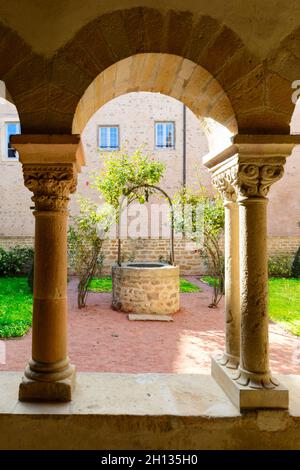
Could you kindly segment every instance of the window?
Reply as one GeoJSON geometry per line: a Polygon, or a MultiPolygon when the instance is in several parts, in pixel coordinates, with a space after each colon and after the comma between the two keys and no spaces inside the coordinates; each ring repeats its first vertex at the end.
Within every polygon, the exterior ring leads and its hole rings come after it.
{"type": "Polygon", "coordinates": [[[114,150],[119,149],[119,127],[117,126],[100,126],[99,129],[99,148],[102,150],[114,150]]]}
{"type": "Polygon", "coordinates": [[[156,122],[155,125],[155,134],[156,148],[174,148],[175,146],[175,126],[174,122],[156,122]]]}
{"type": "Polygon", "coordinates": [[[18,122],[6,122],[5,125],[5,151],[4,155],[6,155],[7,160],[18,160],[18,152],[11,146],[10,141],[10,136],[13,135],[20,134],[21,132],[20,127],[20,123],[18,122]]]}

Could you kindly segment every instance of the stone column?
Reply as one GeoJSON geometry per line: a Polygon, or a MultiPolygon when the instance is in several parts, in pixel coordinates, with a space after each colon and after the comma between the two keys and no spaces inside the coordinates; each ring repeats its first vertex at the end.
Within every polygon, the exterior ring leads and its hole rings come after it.
{"type": "MultiPolygon", "coordinates": [[[[271,185],[282,177],[285,160],[292,152],[294,146],[300,144],[300,136],[284,135],[237,135],[232,138],[232,145],[215,155],[210,154],[203,162],[209,168],[213,177],[213,181],[224,197],[226,210],[232,210],[233,199],[229,195],[236,193],[239,212],[239,265],[240,329],[240,358],[238,370],[232,370],[226,366],[227,338],[228,333],[226,327],[226,344],[225,357],[223,361],[212,360],[212,374],[235,405],[240,409],[273,408],[288,408],[288,390],[272,377],[269,366],[268,315],[268,276],[267,253],[267,196],[271,185]]],[[[237,243],[228,245],[231,232],[229,220],[233,217],[232,212],[226,212],[226,246],[225,253],[227,269],[232,269],[230,258],[238,256],[237,243]]],[[[228,315],[228,285],[227,285],[226,316],[228,315]]],[[[236,296],[239,290],[231,284],[229,290],[234,290],[236,296]]]]}
{"type": "Polygon", "coordinates": [[[273,388],[279,383],[272,376],[269,368],[268,313],[268,271],[267,248],[267,196],[270,186],[282,177],[285,158],[251,160],[247,158],[247,162],[238,164],[236,185],[238,193],[240,228],[240,295],[241,317],[241,350],[238,383],[253,388],[273,388]]]}
{"type": "Polygon", "coordinates": [[[225,218],[225,232],[224,236],[225,240],[224,260],[225,268],[225,351],[221,358],[217,359],[219,363],[231,369],[235,369],[239,366],[240,348],[240,314],[239,291],[239,224],[238,207],[236,201],[236,195],[230,180],[230,175],[226,172],[213,176],[212,182],[221,194],[224,202],[225,218]]]}
{"type": "Polygon", "coordinates": [[[22,136],[14,137],[13,145],[18,150],[23,167],[25,185],[33,194],[35,225],[34,293],[33,298],[32,351],[32,357],[26,369],[19,391],[19,400],[70,401],[75,377],[75,368],[69,362],[67,351],[67,221],[68,215],[67,208],[70,194],[76,190],[77,173],[79,169],[78,150],[79,137],[75,136],[22,136]]]}

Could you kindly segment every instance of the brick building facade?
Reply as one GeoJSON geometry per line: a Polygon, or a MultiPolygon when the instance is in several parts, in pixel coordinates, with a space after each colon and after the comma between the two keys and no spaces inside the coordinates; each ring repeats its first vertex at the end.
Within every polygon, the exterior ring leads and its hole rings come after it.
{"type": "MultiPolygon", "coordinates": [[[[166,173],[160,185],[171,197],[179,189],[185,178],[187,187],[196,187],[200,183],[210,188],[210,175],[201,163],[201,158],[209,151],[207,138],[195,115],[179,101],[158,93],[129,93],[107,103],[92,117],[85,128],[82,137],[87,162],[79,177],[77,194],[91,194],[87,184],[90,171],[101,167],[100,148],[101,128],[117,128],[115,139],[118,145],[126,148],[129,152],[141,146],[155,158],[166,163],[166,173]],[[157,148],[157,127],[159,123],[172,123],[174,141],[169,148],[157,148]],[[184,152],[186,160],[186,175],[184,175],[184,152]]],[[[15,106],[0,98],[0,130],[1,142],[0,169],[1,173],[0,186],[1,207],[0,220],[0,246],[7,247],[17,245],[32,245],[34,233],[34,221],[29,207],[31,194],[22,183],[23,176],[18,160],[8,155],[7,138],[10,131],[8,124],[18,123],[18,115],[15,106]]],[[[293,254],[300,244],[300,207],[298,203],[300,196],[299,178],[300,172],[300,151],[296,149],[293,156],[287,160],[284,178],[270,190],[269,199],[268,227],[269,233],[269,253],[287,252],[293,254]]],[[[123,257],[152,261],[167,258],[169,241],[160,231],[160,236],[152,237],[150,231],[146,237],[144,227],[138,227],[135,239],[123,242],[123,257]]],[[[184,273],[198,273],[204,269],[193,247],[182,240],[175,240],[175,257],[184,273]]],[[[115,261],[117,254],[116,240],[106,240],[105,245],[105,272],[109,272],[111,264],[115,261]]],[[[78,207],[75,194],[71,199],[70,209],[71,215],[76,213],[78,207]]],[[[149,214],[151,204],[160,202],[154,198],[148,206],[149,214]]],[[[134,218],[134,214],[130,214],[129,223],[134,218]]]]}

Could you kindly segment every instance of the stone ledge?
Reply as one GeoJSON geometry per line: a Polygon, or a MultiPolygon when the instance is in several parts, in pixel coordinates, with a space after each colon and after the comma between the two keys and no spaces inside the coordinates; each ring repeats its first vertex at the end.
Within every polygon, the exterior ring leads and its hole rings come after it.
{"type": "Polygon", "coordinates": [[[128,319],[131,321],[156,321],[171,322],[175,321],[173,317],[168,315],[148,314],[142,314],[137,313],[133,314],[128,314],[128,319]]]}
{"type": "Polygon", "coordinates": [[[239,416],[239,413],[210,375],[186,374],[166,374],[86,373],[78,373],[72,402],[63,404],[24,403],[18,402],[18,389],[22,374],[21,372],[0,372],[0,413],[26,414],[39,413],[44,414],[45,409],[46,413],[57,414],[99,414],[104,415],[108,414],[133,415],[141,416],[145,414],[155,416],[159,415],[192,416],[202,415],[211,417],[216,416],[239,416]]]}
{"type": "Polygon", "coordinates": [[[236,371],[233,371],[219,364],[215,358],[212,358],[212,376],[221,387],[232,402],[239,410],[256,409],[288,409],[289,405],[289,393],[287,388],[280,383],[275,389],[254,389],[247,386],[243,386],[237,383],[232,377],[236,371]]]}
{"type": "Polygon", "coordinates": [[[214,380],[209,375],[175,374],[139,374],[79,373],[73,402],[67,403],[46,404],[22,403],[17,401],[18,387],[22,372],[0,372],[0,449],[179,449],[300,449],[300,376],[283,376],[279,379],[289,387],[291,396],[290,414],[283,410],[270,410],[250,411],[240,414],[214,380]]]}

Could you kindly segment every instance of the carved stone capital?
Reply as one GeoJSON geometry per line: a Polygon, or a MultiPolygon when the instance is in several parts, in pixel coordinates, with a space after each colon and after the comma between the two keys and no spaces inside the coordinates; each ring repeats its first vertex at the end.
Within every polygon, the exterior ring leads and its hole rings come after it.
{"type": "Polygon", "coordinates": [[[286,158],[290,156],[294,147],[300,144],[300,135],[240,135],[238,134],[232,137],[232,145],[215,154],[211,153],[204,157],[203,162],[212,174],[214,184],[222,194],[224,198],[230,198],[230,194],[233,194],[232,187],[239,201],[249,198],[265,198],[268,194],[270,187],[283,176],[283,170],[286,158]]]}
{"type": "Polygon", "coordinates": [[[40,164],[24,164],[23,166],[24,182],[26,187],[33,192],[32,200],[35,204],[35,209],[45,211],[55,211],[66,210],[70,193],[75,192],[77,183],[77,174],[73,164],[58,164],[54,165],[40,164]]]}
{"type": "Polygon", "coordinates": [[[245,157],[237,155],[232,158],[223,166],[219,166],[212,176],[212,182],[221,194],[225,202],[238,200],[240,201],[249,198],[266,198],[268,194],[270,187],[283,176],[284,171],[285,157],[267,158],[257,158],[245,157]]]}
{"type": "Polygon", "coordinates": [[[233,183],[236,179],[236,168],[230,168],[218,174],[212,176],[212,183],[221,195],[225,204],[229,202],[236,202],[236,193],[235,188],[233,183]]]}
{"type": "Polygon", "coordinates": [[[35,209],[43,211],[57,211],[66,210],[67,205],[69,198],[69,194],[75,191],[77,180],[77,174],[84,163],[84,155],[82,146],[80,140],[80,136],[74,135],[30,135],[22,134],[11,137],[11,141],[14,147],[18,151],[23,168],[25,186],[34,193],[32,199],[35,204],[35,209]]]}
{"type": "Polygon", "coordinates": [[[239,199],[243,199],[247,198],[256,197],[266,198],[272,184],[282,178],[284,171],[284,164],[285,160],[283,158],[277,162],[270,162],[260,161],[238,162],[234,172],[236,176],[232,184],[236,191],[239,199]]]}

